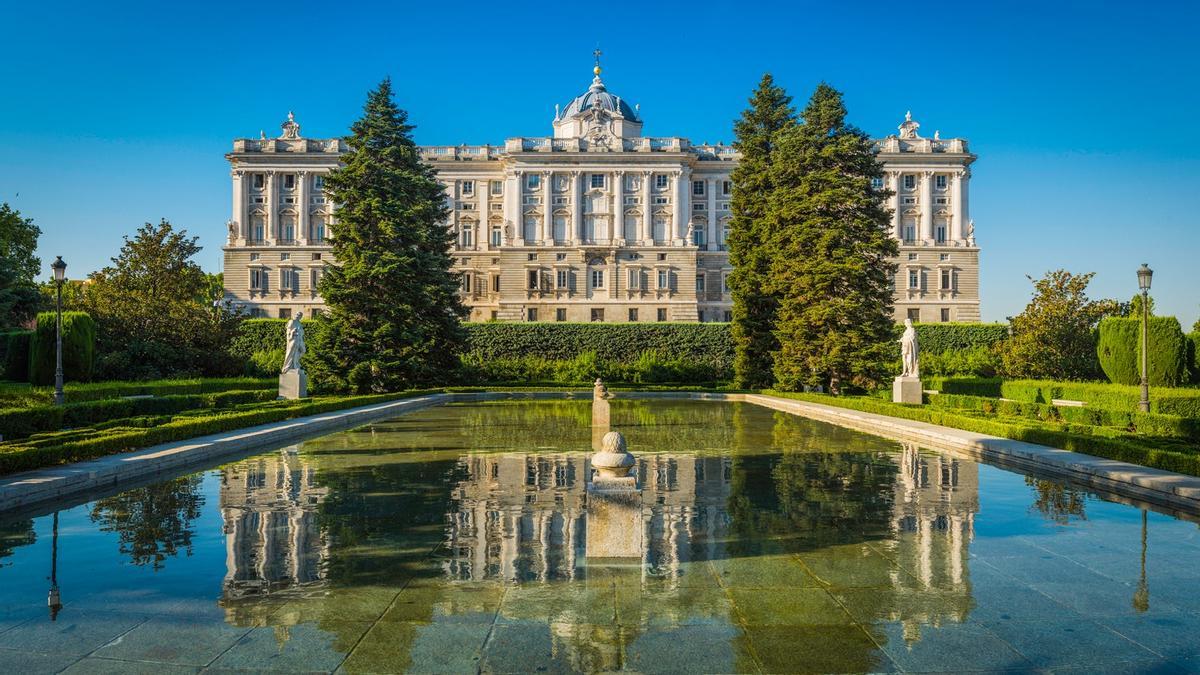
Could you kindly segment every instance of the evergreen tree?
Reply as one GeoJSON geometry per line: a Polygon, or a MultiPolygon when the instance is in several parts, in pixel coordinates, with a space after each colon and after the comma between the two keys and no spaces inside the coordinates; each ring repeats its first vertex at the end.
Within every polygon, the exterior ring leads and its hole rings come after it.
{"type": "Polygon", "coordinates": [[[745,388],[770,387],[773,381],[771,354],[779,348],[773,330],[777,299],[765,290],[771,260],[770,235],[766,220],[767,200],[772,188],[771,166],[779,133],[796,124],[795,111],[784,89],[776,85],[769,73],[764,75],[749,101],[750,106],[734,124],[734,147],[742,154],[739,163],[732,173],[733,191],[731,203],[732,216],[728,238],[729,257],[733,270],[728,278],[733,301],[732,334],[735,346],[735,374],[737,386],[745,388]]]}
{"type": "Polygon", "coordinates": [[[330,240],[336,262],[321,280],[319,289],[328,306],[325,329],[314,336],[313,382],[318,388],[331,391],[384,392],[439,380],[455,367],[465,333],[460,320],[467,314],[458,296],[459,278],[451,271],[453,235],[444,224],[448,214],[443,186],[436,180],[434,169],[420,159],[405,112],[393,103],[391,81],[386,79],[367,96],[363,116],[352,126],[342,167],[330,173],[325,186],[336,205],[336,227],[330,240]]]}
{"type": "Polygon", "coordinates": [[[22,217],[19,211],[14,210],[5,202],[0,207],[0,330],[12,328],[26,323],[33,318],[39,308],[40,296],[35,280],[40,270],[40,260],[35,254],[38,238],[41,232],[31,219],[22,217]]]}
{"type": "Polygon", "coordinates": [[[771,235],[772,262],[766,289],[778,298],[775,332],[780,347],[773,361],[776,386],[793,391],[805,385],[827,385],[835,395],[848,383],[867,387],[882,378],[894,337],[891,284],[898,247],[889,232],[891,217],[883,202],[890,193],[872,186],[872,180],[883,176],[868,135],[846,123],[846,112],[840,92],[822,82],[801,114],[802,123],[781,132],[770,170],[772,186],[766,219],[771,235]]]}

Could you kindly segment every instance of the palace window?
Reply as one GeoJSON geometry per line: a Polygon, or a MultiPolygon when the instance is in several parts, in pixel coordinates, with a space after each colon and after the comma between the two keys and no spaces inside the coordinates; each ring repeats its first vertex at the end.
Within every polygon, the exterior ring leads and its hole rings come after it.
{"type": "Polygon", "coordinates": [[[920,286],[920,272],[916,269],[910,269],[908,272],[908,288],[913,289],[918,289],[920,286]]]}
{"type": "Polygon", "coordinates": [[[281,289],[285,291],[299,291],[300,279],[299,270],[294,269],[285,269],[281,270],[281,289]]]}
{"type": "Polygon", "coordinates": [[[934,203],[940,205],[947,205],[949,200],[945,197],[936,197],[934,203]]]}
{"type": "Polygon", "coordinates": [[[592,308],[590,313],[592,322],[604,322],[604,308],[592,308]]]}
{"type": "Polygon", "coordinates": [[[280,239],[287,242],[295,241],[295,227],[296,219],[294,215],[283,215],[281,221],[280,239]]]}
{"type": "Polygon", "coordinates": [[[527,275],[527,288],[530,290],[539,290],[539,280],[540,274],[538,270],[528,270],[527,275]]]}
{"type": "Polygon", "coordinates": [[[667,270],[658,270],[657,275],[657,287],[660,289],[668,289],[670,281],[670,272],[667,270]]]}
{"type": "Polygon", "coordinates": [[[285,252],[280,254],[280,259],[281,261],[285,261],[290,260],[290,253],[285,252]]]}
{"type": "Polygon", "coordinates": [[[267,269],[250,269],[250,286],[251,290],[266,292],[269,290],[269,273],[267,269]]]}
{"type": "Polygon", "coordinates": [[[605,174],[597,173],[593,173],[590,177],[590,186],[594,189],[603,189],[605,186],[605,174]]]}
{"type": "Polygon", "coordinates": [[[492,292],[499,293],[501,289],[501,277],[498,273],[492,276],[492,292]]]}
{"type": "Polygon", "coordinates": [[[591,270],[591,284],[592,288],[604,288],[604,270],[597,270],[591,270]]]}
{"type": "Polygon", "coordinates": [[[655,187],[660,190],[665,189],[669,186],[669,176],[665,174],[656,174],[655,177],[655,187]]]}
{"type": "Polygon", "coordinates": [[[950,315],[950,308],[940,308],[941,322],[948,322],[951,320],[950,315]]]}
{"type": "Polygon", "coordinates": [[[702,293],[705,291],[706,279],[706,275],[698,274],[696,277],[696,289],[697,293],[702,293]]]}
{"type": "Polygon", "coordinates": [[[871,178],[871,185],[873,189],[880,190],[884,188],[884,182],[882,178],[871,178]]]}
{"type": "Polygon", "coordinates": [[[315,293],[318,289],[319,283],[324,271],[320,268],[314,268],[310,270],[310,287],[315,293]]]}
{"type": "Polygon", "coordinates": [[[916,230],[915,225],[910,224],[906,224],[903,228],[903,237],[904,241],[908,242],[912,242],[916,240],[916,236],[915,232],[916,230]]]}
{"type": "Polygon", "coordinates": [[[636,269],[630,269],[628,272],[628,288],[631,290],[639,290],[641,287],[641,271],[636,269]]]}
{"type": "Polygon", "coordinates": [[[698,227],[693,230],[693,244],[697,246],[702,247],[706,245],[706,229],[703,227],[698,227]]]}
{"type": "Polygon", "coordinates": [[[730,292],[729,279],[729,274],[727,273],[722,275],[722,291],[727,294],[730,292]]]}
{"type": "Polygon", "coordinates": [[[906,314],[907,314],[907,318],[914,322],[920,322],[920,308],[908,308],[906,314]]]}
{"type": "Polygon", "coordinates": [[[908,253],[908,260],[913,261],[917,260],[918,258],[918,254],[914,253],[908,253]]]}
{"type": "Polygon", "coordinates": [[[665,205],[669,203],[669,198],[664,196],[655,196],[653,202],[656,205],[665,205]]]}
{"type": "Polygon", "coordinates": [[[638,322],[638,308],[630,308],[628,311],[628,322],[638,322]]]}
{"type": "Polygon", "coordinates": [[[265,185],[265,174],[261,173],[253,173],[252,176],[252,188],[258,190],[264,189],[265,185]]]}
{"type": "Polygon", "coordinates": [[[541,185],[541,178],[540,174],[534,173],[528,174],[526,184],[529,189],[538,189],[541,185]]]}
{"type": "Polygon", "coordinates": [[[916,197],[905,197],[902,201],[903,204],[908,205],[916,204],[916,197]]]}
{"type": "Polygon", "coordinates": [[[295,189],[296,185],[296,174],[289,173],[283,175],[283,185],[284,189],[289,190],[295,189]]]}
{"type": "Polygon", "coordinates": [[[320,191],[324,189],[325,179],[324,175],[319,174],[313,177],[313,186],[316,191],[320,191]]]}
{"type": "Polygon", "coordinates": [[[461,245],[464,247],[472,247],[474,244],[474,230],[473,226],[468,224],[469,225],[463,225],[461,231],[461,245]]]}
{"type": "Polygon", "coordinates": [[[948,260],[949,258],[949,254],[943,253],[939,255],[939,260],[944,261],[948,260]]]}
{"type": "Polygon", "coordinates": [[[667,319],[667,310],[664,308],[657,308],[656,313],[656,317],[657,321],[661,322],[665,322],[667,319]]]}
{"type": "Polygon", "coordinates": [[[556,321],[561,322],[565,322],[567,318],[567,310],[564,308],[558,308],[555,310],[556,314],[556,321]]]}
{"type": "Polygon", "coordinates": [[[556,287],[560,289],[566,289],[569,285],[569,271],[560,269],[556,274],[556,287]]]}
{"type": "Polygon", "coordinates": [[[706,204],[702,202],[698,202],[693,204],[693,211],[701,212],[706,211],[706,204]]]}
{"type": "Polygon", "coordinates": [[[317,215],[310,223],[310,230],[309,235],[310,243],[323,243],[326,238],[326,227],[325,218],[317,215]]]}
{"type": "Polygon", "coordinates": [[[257,261],[261,258],[259,253],[251,253],[250,256],[250,261],[252,262],[257,261]]]}
{"type": "Polygon", "coordinates": [[[942,190],[946,189],[947,185],[947,176],[940,174],[935,176],[934,181],[934,185],[936,189],[942,190]]]}
{"type": "Polygon", "coordinates": [[[937,243],[942,244],[946,242],[946,226],[941,224],[935,227],[935,239],[937,243]]]}
{"type": "Polygon", "coordinates": [[[494,196],[501,196],[503,193],[503,181],[490,181],[489,186],[490,194],[494,196]]]}
{"type": "Polygon", "coordinates": [[[290,308],[280,308],[278,311],[278,318],[283,319],[291,319],[292,312],[290,308]]]}
{"type": "Polygon", "coordinates": [[[499,225],[492,225],[490,231],[490,242],[492,246],[498,246],[502,245],[502,227],[499,225]]]}
{"type": "Polygon", "coordinates": [[[474,180],[465,180],[461,182],[461,196],[467,197],[474,196],[474,180]]]}
{"type": "Polygon", "coordinates": [[[908,190],[915,189],[916,183],[916,177],[911,174],[907,174],[903,176],[903,187],[908,190]]]}
{"type": "Polygon", "coordinates": [[[732,191],[732,182],[728,180],[722,182],[722,195],[730,195],[732,191]]]}
{"type": "Polygon", "coordinates": [[[538,321],[538,315],[537,308],[527,308],[526,313],[527,321],[534,322],[538,321]]]}
{"type": "Polygon", "coordinates": [[[466,293],[470,293],[472,289],[472,275],[469,273],[467,273],[462,275],[462,290],[466,293]]]}
{"type": "Polygon", "coordinates": [[[474,203],[466,202],[460,202],[456,205],[460,210],[467,211],[472,211],[476,210],[476,206],[474,203]]]}
{"type": "Polygon", "coordinates": [[[723,318],[724,322],[731,322],[732,320],[732,312],[727,310],[728,311],[724,311],[723,318]]]}
{"type": "Polygon", "coordinates": [[[952,290],[953,286],[953,274],[951,270],[947,269],[942,269],[940,276],[941,284],[940,288],[944,290],[952,290]]]}
{"type": "Polygon", "coordinates": [[[701,196],[705,195],[705,181],[702,180],[692,181],[692,194],[696,196],[701,196]]]}

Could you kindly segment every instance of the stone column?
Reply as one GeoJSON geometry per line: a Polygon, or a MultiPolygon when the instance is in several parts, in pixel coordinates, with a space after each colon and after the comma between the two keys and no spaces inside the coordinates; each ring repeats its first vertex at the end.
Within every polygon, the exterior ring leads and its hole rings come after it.
{"type": "Polygon", "coordinates": [[[278,188],[276,171],[266,171],[267,191],[267,224],[265,236],[269,245],[274,245],[278,237],[278,188]]]}
{"type": "Polygon", "coordinates": [[[674,237],[676,245],[683,245],[688,228],[689,214],[687,206],[689,199],[686,187],[689,180],[689,174],[681,170],[674,173],[674,192],[673,196],[674,208],[674,237]]]}
{"type": "Polygon", "coordinates": [[[522,208],[523,196],[523,173],[518,170],[506,175],[506,187],[504,196],[505,232],[504,236],[507,244],[510,239],[512,244],[519,246],[524,245],[522,208]]]}
{"type": "Polygon", "coordinates": [[[640,238],[640,243],[644,245],[653,245],[652,210],[651,184],[653,177],[653,173],[649,171],[643,171],[642,193],[641,204],[643,217],[640,238]]]}
{"type": "Polygon", "coordinates": [[[233,192],[232,213],[232,218],[237,229],[236,244],[245,245],[250,236],[245,200],[246,194],[246,184],[243,170],[238,169],[232,172],[232,188],[233,192]]]}
{"type": "Polygon", "coordinates": [[[572,229],[573,233],[571,237],[572,244],[576,246],[580,245],[584,237],[583,226],[583,205],[582,172],[578,171],[571,172],[572,179],[571,186],[571,196],[573,208],[572,229]]]}
{"type": "Polygon", "coordinates": [[[964,240],[968,236],[967,229],[970,222],[969,211],[969,179],[971,176],[971,172],[969,168],[964,168],[961,174],[961,204],[956,206],[957,211],[962,224],[964,240]]]}
{"type": "Polygon", "coordinates": [[[924,243],[932,241],[934,236],[933,231],[933,219],[932,186],[934,172],[930,171],[923,171],[921,175],[920,212],[921,216],[920,227],[920,237],[924,243]]]}
{"type": "Polygon", "coordinates": [[[960,243],[965,237],[965,227],[966,223],[963,219],[964,210],[963,197],[964,193],[963,186],[964,176],[965,170],[951,175],[952,185],[952,228],[950,234],[951,240],[956,244],[960,243]]]}
{"type": "Polygon", "coordinates": [[[897,240],[903,241],[902,222],[900,210],[900,200],[899,196],[900,180],[900,172],[890,171],[887,174],[888,187],[893,194],[889,199],[889,204],[893,212],[892,217],[892,230],[893,234],[897,240]]]}
{"type": "Polygon", "coordinates": [[[554,244],[553,219],[553,184],[554,174],[550,171],[542,171],[543,205],[543,218],[539,233],[538,239],[540,244],[554,244]]]}
{"type": "Polygon", "coordinates": [[[706,180],[705,186],[707,198],[708,222],[706,241],[706,250],[716,250],[717,234],[717,205],[716,195],[718,182],[714,177],[706,180]]]}
{"type": "Polygon", "coordinates": [[[610,222],[610,243],[624,242],[624,186],[623,181],[624,171],[613,171],[612,178],[613,183],[612,187],[613,203],[610,211],[611,215],[610,222]]]}
{"type": "Polygon", "coordinates": [[[312,179],[312,173],[308,171],[298,171],[298,179],[300,184],[298,229],[297,239],[301,245],[308,245],[310,220],[309,214],[311,197],[310,182],[312,179]]]}

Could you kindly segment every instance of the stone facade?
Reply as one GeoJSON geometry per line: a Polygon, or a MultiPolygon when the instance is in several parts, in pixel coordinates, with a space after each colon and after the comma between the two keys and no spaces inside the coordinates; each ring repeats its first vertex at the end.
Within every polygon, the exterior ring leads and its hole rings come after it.
{"type": "MultiPolygon", "coordinates": [[[[725,243],[730,219],[731,173],[739,157],[731,146],[692,143],[681,137],[643,137],[640,110],[606,90],[597,64],[591,87],[563,108],[556,106],[552,137],[510,138],[502,145],[421,147],[422,157],[436,167],[452,211],[447,226],[456,233],[456,271],[462,272],[462,293],[473,321],[728,321],[732,304],[725,282],[730,269],[725,243]]],[[[332,209],[322,190],[323,175],[336,166],[345,146],[339,139],[306,139],[290,113],[278,138],[238,139],[227,157],[233,169],[233,210],[224,265],[227,298],[259,316],[286,317],[297,311],[320,312],[324,305],[315,287],[326,265],[333,263],[326,235],[336,225],[332,209]]],[[[897,134],[876,142],[888,186],[897,193],[892,199],[894,236],[902,242],[896,279],[895,317],[926,321],[979,321],[979,254],[967,208],[971,155],[964,139],[922,138],[909,114],[897,134]]]]}

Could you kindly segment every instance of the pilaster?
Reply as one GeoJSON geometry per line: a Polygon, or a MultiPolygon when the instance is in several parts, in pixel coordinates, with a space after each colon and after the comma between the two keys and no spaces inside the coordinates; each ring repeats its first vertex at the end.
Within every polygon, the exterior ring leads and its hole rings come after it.
{"type": "Polygon", "coordinates": [[[550,171],[542,171],[543,202],[543,218],[538,234],[538,245],[551,245],[556,243],[553,228],[553,185],[554,173],[550,171]]]}
{"type": "Polygon", "coordinates": [[[933,227],[933,214],[932,193],[933,171],[922,171],[921,176],[920,213],[921,217],[920,226],[921,231],[920,236],[923,243],[928,244],[934,240],[933,227]]]}
{"type": "Polygon", "coordinates": [[[652,208],[651,185],[653,177],[653,172],[649,171],[643,171],[641,198],[642,224],[639,243],[643,245],[652,245],[653,241],[652,208]]]}
{"type": "Polygon", "coordinates": [[[278,205],[279,199],[278,190],[277,173],[274,171],[266,171],[267,191],[267,225],[265,234],[268,245],[273,245],[277,242],[278,236],[278,205]]]}
{"type": "Polygon", "coordinates": [[[309,241],[309,237],[311,198],[310,182],[312,179],[312,172],[304,170],[298,172],[298,178],[300,187],[298,218],[298,226],[297,239],[301,245],[307,245],[309,241]]]}

